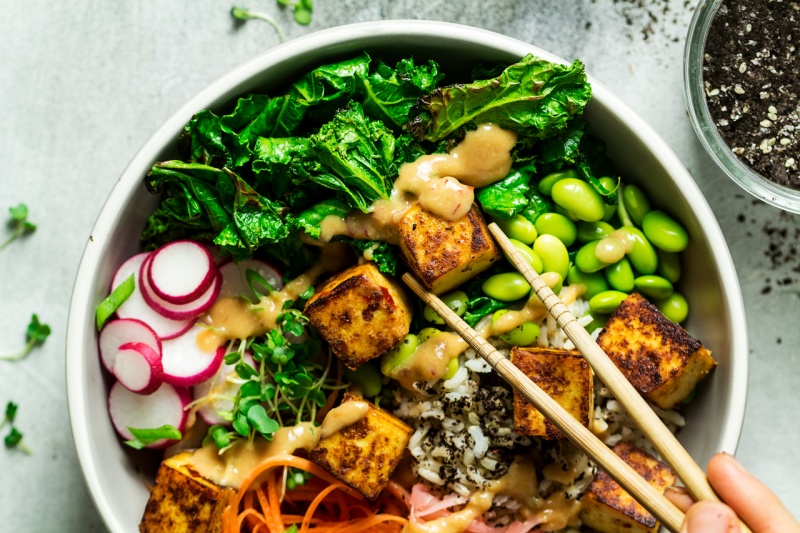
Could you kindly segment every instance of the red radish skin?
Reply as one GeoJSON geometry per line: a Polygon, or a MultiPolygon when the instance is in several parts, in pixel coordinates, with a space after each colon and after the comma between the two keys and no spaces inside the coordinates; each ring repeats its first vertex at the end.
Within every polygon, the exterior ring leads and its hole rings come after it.
{"type": "Polygon", "coordinates": [[[147,281],[154,294],[170,304],[185,304],[195,301],[205,293],[215,279],[218,270],[209,251],[202,244],[189,240],[181,240],[168,243],[152,253],[147,268],[147,281]]]}
{"type": "MultiPolygon", "coordinates": [[[[186,406],[191,402],[191,395],[189,389],[181,387],[176,387],[164,382],[155,392],[149,395],[142,395],[131,392],[118,382],[113,385],[109,394],[108,409],[111,420],[118,434],[125,440],[130,440],[134,437],[127,428],[144,429],[155,429],[167,424],[183,432],[186,426],[187,417],[186,406]]],[[[146,446],[157,449],[165,448],[176,441],[163,439],[146,446]]]]}
{"type": "Polygon", "coordinates": [[[246,276],[246,272],[249,268],[260,275],[266,280],[277,290],[281,290],[284,286],[281,273],[278,269],[266,262],[255,259],[246,259],[238,263],[230,262],[221,265],[219,269],[222,276],[222,285],[218,298],[243,296],[251,300],[255,297],[248,284],[246,276]]]}
{"type": "Polygon", "coordinates": [[[164,381],[179,386],[192,386],[210,379],[219,369],[223,361],[226,349],[223,345],[211,353],[203,351],[198,344],[197,335],[206,329],[200,326],[195,326],[180,337],[162,342],[162,364],[164,381]]]}
{"type": "Polygon", "coordinates": [[[136,286],[132,294],[119,307],[116,312],[118,318],[136,319],[148,325],[158,336],[162,340],[172,339],[185,333],[194,323],[194,319],[184,320],[174,320],[163,316],[151,308],[144,299],[141,289],[140,277],[141,266],[150,255],[149,251],[135,255],[127,260],[117,271],[112,282],[111,292],[133,274],[136,286]]]}
{"type": "Polygon", "coordinates": [[[133,342],[124,344],[119,347],[114,366],[114,374],[117,378],[118,382],[131,391],[143,395],[153,394],[163,382],[162,376],[163,372],[160,353],[155,352],[151,347],[144,343],[133,342]]]}
{"type": "MultiPolygon", "coordinates": [[[[192,388],[193,397],[195,401],[205,397],[212,393],[233,397],[235,397],[241,384],[226,380],[230,376],[238,379],[235,369],[235,365],[222,364],[219,370],[212,378],[197,385],[192,388]]],[[[210,425],[230,425],[231,422],[221,417],[218,411],[231,411],[234,406],[233,401],[226,398],[214,398],[200,405],[197,412],[204,421],[210,425]]],[[[257,370],[251,354],[247,352],[242,356],[244,361],[257,370]]]]}
{"type": "Polygon", "coordinates": [[[208,310],[216,300],[221,287],[221,277],[217,271],[211,286],[196,300],[185,304],[174,304],[166,301],[153,292],[152,288],[148,281],[146,273],[150,263],[152,256],[150,256],[141,264],[139,279],[142,279],[141,288],[141,293],[146,303],[155,311],[159,314],[167,318],[174,320],[191,320],[195,319],[208,310]]]}
{"type": "Polygon", "coordinates": [[[137,319],[116,319],[107,323],[99,334],[98,345],[102,363],[109,372],[114,373],[114,364],[117,353],[122,345],[130,342],[144,343],[157,353],[161,354],[161,341],[154,330],[145,323],[137,319]]]}

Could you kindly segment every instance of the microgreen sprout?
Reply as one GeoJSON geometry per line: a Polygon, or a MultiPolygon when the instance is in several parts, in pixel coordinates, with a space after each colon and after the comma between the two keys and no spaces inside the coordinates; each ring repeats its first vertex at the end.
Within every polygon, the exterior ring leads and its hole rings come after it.
{"type": "Polygon", "coordinates": [[[234,6],[231,10],[231,14],[237,21],[245,21],[255,19],[263,20],[269,23],[275,30],[281,42],[285,42],[285,37],[281,28],[277,21],[270,15],[264,12],[251,10],[242,7],[234,6]]]}
{"type": "Polygon", "coordinates": [[[7,424],[13,424],[16,414],[19,405],[11,401],[9,401],[6,406],[5,415],[3,420],[0,424],[0,430],[7,424]]]}
{"type": "Polygon", "coordinates": [[[9,208],[11,218],[8,223],[8,225],[12,231],[11,236],[0,245],[0,251],[1,251],[12,242],[16,239],[24,235],[32,233],[36,230],[36,226],[28,220],[28,209],[26,205],[21,203],[18,206],[9,208]]]}
{"type": "Polygon", "coordinates": [[[49,325],[40,323],[37,315],[33,314],[30,322],[27,327],[26,334],[26,338],[27,344],[23,350],[15,354],[6,355],[0,356],[0,360],[13,361],[18,361],[23,359],[37,346],[43,344],[51,332],[49,325]]]}
{"type": "Polygon", "coordinates": [[[4,427],[7,424],[12,424],[9,433],[5,436],[4,441],[5,447],[11,449],[16,448],[31,456],[32,452],[22,441],[23,435],[13,424],[15,420],[18,407],[18,405],[13,402],[9,401],[6,406],[4,418],[0,424],[0,428],[4,427]]]}
{"type": "Polygon", "coordinates": [[[277,0],[278,4],[285,7],[289,7],[293,8],[294,20],[301,25],[306,25],[310,24],[313,10],[313,0],[277,0]]]}

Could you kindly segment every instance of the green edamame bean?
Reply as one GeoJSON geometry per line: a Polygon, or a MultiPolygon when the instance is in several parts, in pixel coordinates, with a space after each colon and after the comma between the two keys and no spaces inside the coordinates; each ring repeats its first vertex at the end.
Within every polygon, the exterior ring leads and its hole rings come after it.
{"type": "Polygon", "coordinates": [[[589,307],[591,312],[602,313],[611,313],[616,310],[622,302],[627,298],[628,294],[620,291],[610,290],[598,294],[589,300],[589,307]]]}
{"type": "Polygon", "coordinates": [[[654,246],[667,252],[679,252],[685,249],[688,244],[688,235],[686,231],[680,224],[665,213],[661,211],[655,210],[648,213],[643,217],[642,228],[644,233],[654,246]]]}
{"type": "Polygon", "coordinates": [[[576,266],[572,266],[569,270],[567,281],[568,285],[582,285],[586,288],[585,297],[590,299],[597,294],[609,290],[609,286],[604,275],[600,272],[588,273],[582,271],[576,266]]]}
{"type": "Polygon", "coordinates": [[[640,273],[646,275],[654,274],[657,268],[658,260],[655,250],[640,229],[628,226],[623,229],[628,232],[631,244],[631,248],[627,255],[633,267],[640,273]]]}
{"type": "Polygon", "coordinates": [[[482,283],[482,291],[488,296],[497,300],[508,302],[517,300],[527,296],[530,291],[530,287],[524,277],[517,272],[507,272],[492,276],[482,283]]]}
{"type": "Polygon", "coordinates": [[[552,187],[551,193],[554,202],[558,205],[572,213],[580,219],[591,222],[598,221],[602,219],[605,213],[603,197],[598,193],[585,181],[575,178],[566,178],[555,183],[552,187]]]}
{"type": "Polygon", "coordinates": [[[617,212],[617,206],[613,205],[605,204],[604,207],[604,215],[601,220],[604,222],[610,222],[615,216],[617,212]]]}
{"type": "Polygon", "coordinates": [[[432,327],[428,327],[423,329],[419,332],[418,339],[418,344],[422,344],[442,332],[441,330],[432,327]]]}
{"type": "Polygon", "coordinates": [[[447,380],[451,379],[455,376],[459,369],[459,362],[458,357],[452,357],[448,363],[446,372],[442,377],[443,380],[447,380]]]}
{"type": "Polygon", "coordinates": [[[564,179],[571,178],[578,178],[577,170],[569,169],[565,171],[554,172],[542,178],[538,185],[539,192],[546,195],[550,196],[554,184],[564,179]]]}
{"type": "Polygon", "coordinates": [[[535,225],[526,218],[521,215],[516,215],[510,219],[504,220],[495,218],[494,220],[507,236],[511,239],[515,239],[528,245],[532,244],[538,235],[535,225]]]}
{"type": "Polygon", "coordinates": [[[540,276],[542,280],[547,285],[552,289],[554,293],[559,294],[563,286],[564,278],[557,272],[545,272],[540,276]]]}
{"type": "Polygon", "coordinates": [[[619,291],[628,293],[633,290],[635,282],[634,274],[630,262],[626,257],[616,263],[608,267],[604,270],[606,278],[610,286],[619,291]]]}
{"type": "Polygon", "coordinates": [[[496,322],[499,318],[510,311],[509,309],[501,309],[499,310],[494,312],[492,315],[491,323],[492,323],[496,322]]]}
{"type": "Polygon", "coordinates": [[[368,362],[358,367],[355,371],[345,367],[343,372],[343,376],[350,381],[360,386],[363,392],[365,397],[371,398],[377,396],[380,392],[382,388],[381,377],[381,373],[375,365],[368,362]]]}
{"type": "Polygon", "coordinates": [[[579,249],[575,257],[575,265],[581,270],[586,273],[592,273],[598,271],[609,265],[600,261],[597,257],[596,252],[597,246],[599,241],[592,241],[579,249]]]}
{"type": "Polygon", "coordinates": [[[538,339],[540,332],[540,327],[535,322],[526,322],[508,332],[499,336],[500,339],[513,346],[529,346],[535,343],[538,339]]]}
{"type": "Polygon", "coordinates": [[[617,192],[619,185],[619,179],[615,179],[607,176],[599,178],[598,180],[605,190],[609,192],[617,192]]]}
{"type": "Polygon", "coordinates": [[[683,295],[674,291],[671,295],[666,298],[660,300],[656,300],[654,303],[666,317],[676,323],[680,323],[687,319],[689,311],[688,303],[683,295]]]}
{"type": "Polygon", "coordinates": [[[576,237],[579,242],[586,243],[596,240],[602,239],[614,231],[614,227],[604,221],[590,222],[581,221],[577,225],[576,237]]]}
{"type": "MultiPolygon", "coordinates": [[[[619,193],[619,180],[609,177],[603,177],[599,179],[600,183],[606,191],[619,193]]],[[[606,202],[604,205],[604,213],[602,221],[607,222],[613,218],[616,213],[617,209],[616,205],[610,205],[606,202]]],[[[618,197],[617,201],[619,201],[618,197]]]]}
{"type": "Polygon", "coordinates": [[[638,291],[647,296],[658,299],[662,299],[671,295],[673,291],[673,286],[668,280],[660,276],[652,275],[639,276],[634,281],[634,286],[638,291]]]}
{"type": "Polygon", "coordinates": [[[576,240],[577,232],[576,226],[570,219],[563,215],[558,213],[544,213],[536,219],[535,227],[538,234],[542,235],[546,234],[553,235],[560,239],[567,247],[571,246],[576,240]]]}
{"type": "Polygon", "coordinates": [[[606,323],[608,322],[609,316],[608,314],[596,312],[592,312],[591,315],[593,319],[591,323],[584,328],[591,334],[596,330],[605,327],[606,323]]]}
{"type": "Polygon", "coordinates": [[[680,279],[681,271],[680,253],[666,252],[659,249],[657,250],[658,262],[657,272],[662,276],[672,283],[676,283],[680,279]]]}
{"type": "Polygon", "coordinates": [[[570,263],[569,254],[565,245],[560,239],[552,235],[539,235],[533,245],[533,251],[541,258],[545,272],[551,271],[559,273],[563,279],[567,275],[570,263]]]}
{"type": "Polygon", "coordinates": [[[624,202],[627,212],[634,224],[641,227],[644,217],[651,209],[650,203],[646,195],[640,188],[635,185],[626,185],[622,192],[622,201],[624,202]]]}
{"type": "Polygon", "coordinates": [[[391,377],[392,370],[412,355],[420,343],[417,335],[411,334],[407,334],[400,343],[382,357],[381,364],[381,374],[391,377]]]}
{"type": "MultiPolygon", "coordinates": [[[[453,291],[440,297],[441,300],[452,310],[459,316],[463,316],[467,309],[468,296],[462,291],[453,291]]],[[[443,319],[428,305],[426,305],[423,311],[423,317],[429,322],[441,325],[445,323],[443,319]]]]}
{"type": "Polygon", "coordinates": [[[537,274],[541,274],[543,271],[543,264],[541,258],[527,245],[515,239],[509,239],[512,244],[519,250],[537,274]]]}
{"type": "Polygon", "coordinates": [[[580,220],[576,215],[564,208],[558,205],[554,205],[554,212],[564,216],[571,221],[575,222],[579,222],[580,220]]]}

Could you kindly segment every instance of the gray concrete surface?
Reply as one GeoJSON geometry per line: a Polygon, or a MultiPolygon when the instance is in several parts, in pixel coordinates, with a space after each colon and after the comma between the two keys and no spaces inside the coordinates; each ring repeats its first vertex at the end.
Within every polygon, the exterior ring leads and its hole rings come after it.
{"type": "MultiPolygon", "coordinates": [[[[104,530],[84,486],[71,440],[65,397],[64,346],[69,298],[82,247],[103,202],[127,162],[158,125],[192,95],[239,63],[278,43],[270,26],[253,21],[238,29],[229,17],[227,1],[193,0],[90,1],[0,0],[0,221],[9,205],[25,202],[39,231],[0,253],[0,353],[21,347],[30,313],[35,312],[54,329],[49,341],[20,364],[0,363],[0,404],[12,399],[20,404],[18,423],[33,456],[0,449],[0,531],[33,532],[104,530]]],[[[694,2],[626,0],[538,2],[515,0],[472,2],[464,0],[318,0],[312,25],[301,28],[271,0],[241,0],[278,17],[290,38],[339,24],[377,19],[426,18],[474,25],[522,39],[567,58],[583,58],[590,72],[621,96],[666,139],[698,181],[722,227],[739,273],[747,311],[751,358],[750,396],[738,457],[777,492],[790,509],[800,512],[800,463],[795,453],[800,440],[797,411],[800,400],[799,256],[792,254],[800,228],[800,220],[749,198],[715,168],[694,135],[684,108],[681,65],[684,39],[694,2]]]]}

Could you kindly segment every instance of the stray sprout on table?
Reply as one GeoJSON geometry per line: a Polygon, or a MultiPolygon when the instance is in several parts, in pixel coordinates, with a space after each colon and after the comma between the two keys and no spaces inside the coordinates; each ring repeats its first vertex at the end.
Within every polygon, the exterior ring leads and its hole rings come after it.
{"type": "Polygon", "coordinates": [[[9,432],[4,439],[4,443],[7,448],[17,448],[29,455],[33,452],[22,442],[23,434],[13,425],[16,415],[19,406],[10,400],[6,406],[5,415],[3,420],[0,424],[0,428],[4,427],[7,424],[12,424],[9,432]]]}
{"type": "Polygon", "coordinates": [[[40,323],[37,315],[33,314],[30,322],[27,327],[26,334],[26,345],[23,350],[15,354],[1,355],[0,360],[11,361],[18,361],[23,359],[37,346],[43,344],[51,332],[49,325],[40,323]]]}
{"type": "MultiPolygon", "coordinates": [[[[231,14],[236,20],[243,21],[254,19],[264,20],[272,26],[278,35],[281,42],[285,42],[285,37],[279,23],[270,15],[262,11],[256,11],[234,5],[231,10],[231,14]]],[[[301,25],[306,25],[310,24],[313,10],[313,0],[277,0],[277,4],[283,8],[287,7],[292,8],[295,21],[301,25]]]]}
{"type": "Polygon", "coordinates": [[[8,226],[11,228],[12,232],[11,236],[0,245],[0,252],[13,241],[22,236],[32,233],[36,230],[36,226],[28,220],[28,209],[26,205],[21,203],[15,207],[10,207],[9,210],[11,218],[8,222],[8,226]]]}

